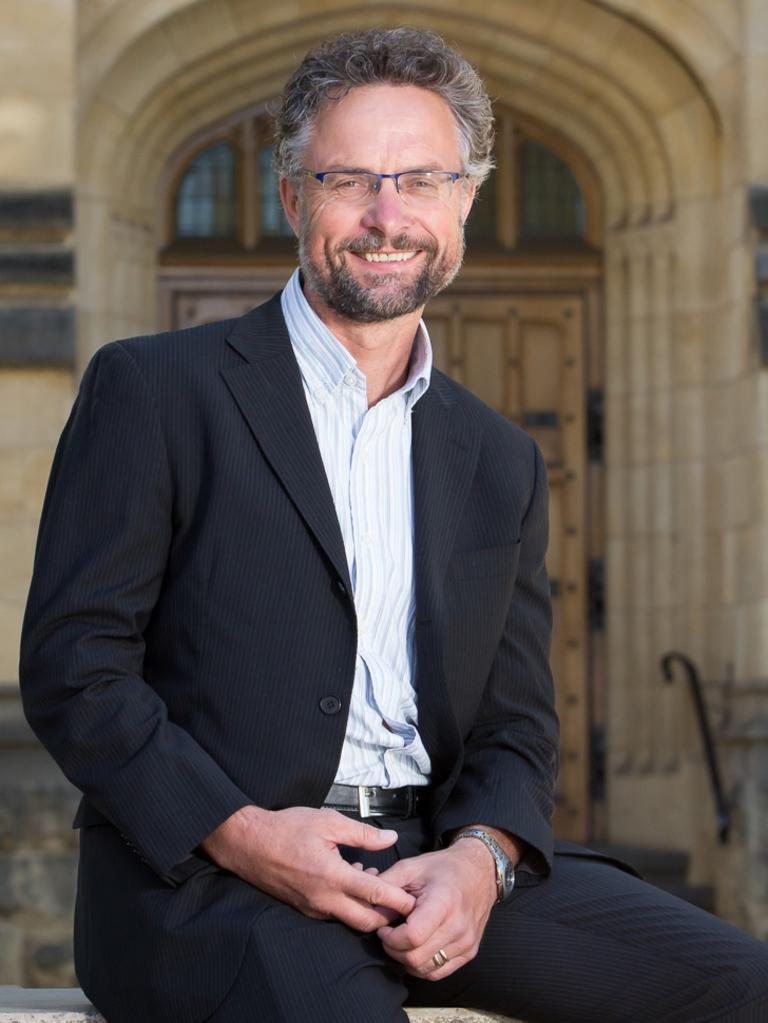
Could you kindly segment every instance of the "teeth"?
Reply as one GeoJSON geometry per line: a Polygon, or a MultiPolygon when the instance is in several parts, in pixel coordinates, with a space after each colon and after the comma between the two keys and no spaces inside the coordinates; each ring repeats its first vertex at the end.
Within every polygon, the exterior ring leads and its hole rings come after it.
{"type": "Polygon", "coordinates": [[[377,252],[367,252],[363,253],[365,259],[370,262],[385,262],[402,261],[410,258],[416,253],[413,251],[404,251],[400,252],[385,253],[377,252]]]}

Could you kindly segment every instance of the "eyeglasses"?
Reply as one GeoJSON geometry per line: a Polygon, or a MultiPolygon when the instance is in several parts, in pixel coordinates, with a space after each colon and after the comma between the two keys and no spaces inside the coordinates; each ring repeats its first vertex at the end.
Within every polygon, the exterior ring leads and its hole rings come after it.
{"type": "Polygon", "coordinates": [[[468,175],[460,172],[411,170],[397,173],[382,173],[363,171],[342,171],[321,172],[303,171],[304,175],[319,182],[326,196],[353,205],[363,205],[380,192],[384,179],[392,179],[398,194],[406,204],[416,206],[427,206],[440,202],[447,202],[450,198],[453,186],[456,181],[468,175]]]}

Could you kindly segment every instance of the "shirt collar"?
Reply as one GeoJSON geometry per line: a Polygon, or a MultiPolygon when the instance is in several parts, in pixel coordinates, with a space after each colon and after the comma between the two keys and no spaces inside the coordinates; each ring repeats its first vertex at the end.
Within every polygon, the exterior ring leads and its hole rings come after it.
{"type": "MultiPolygon", "coordinates": [[[[365,387],[365,375],[360,371],[354,358],[313,310],[304,295],[301,285],[300,271],[297,267],[281,294],[281,305],[292,346],[305,384],[316,400],[322,402],[339,387],[345,376],[350,372],[356,375],[361,387],[365,387]]],[[[395,393],[404,395],[406,413],[428,388],[432,366],[432,351],[430,339],[425,324],[421,319],[415,336],[405,384],[395,393]]]]}

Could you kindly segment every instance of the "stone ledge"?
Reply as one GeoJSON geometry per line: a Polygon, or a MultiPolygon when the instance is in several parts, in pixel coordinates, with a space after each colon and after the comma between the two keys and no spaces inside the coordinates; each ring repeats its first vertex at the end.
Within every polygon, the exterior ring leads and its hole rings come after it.
{"type": "Polygon", "coordinates": [[[36,989],[13,986],[2,986],[0,990],[0,1023],[104,1023],[103,1018],[84,996],[81,990],[73,988],[36,989]]]}
{"type": "MultiPolygon", "coordinates": [[[[0,988],[0,1023],[104,1023],[103,1017],[87,1000],[81,990],[73,988],[41,989],[8,986],[0,988]]],[[[523,1023],[501,1016],[472,1010],[452,1008],[418,1008],[407,1010],[410,1023],[523,1023]]]]}

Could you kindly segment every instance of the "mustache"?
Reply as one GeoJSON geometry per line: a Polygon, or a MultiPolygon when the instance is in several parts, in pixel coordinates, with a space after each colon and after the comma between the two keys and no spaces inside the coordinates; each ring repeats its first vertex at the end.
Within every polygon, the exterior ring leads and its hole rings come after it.
{"type": "Polygon", "coordinates": [[[367,252],[373,252],[385,249],[393,251],[410,251],[421,250],[433,256],[437,250],[436,242],[430,238],[412,238],[405,234],[399,234],[388,242],[381,234],[368,234],[345,242],[336,248],[337,254],[346,251],[361,255],[367,252]]]}

